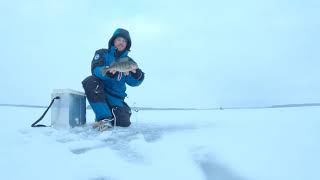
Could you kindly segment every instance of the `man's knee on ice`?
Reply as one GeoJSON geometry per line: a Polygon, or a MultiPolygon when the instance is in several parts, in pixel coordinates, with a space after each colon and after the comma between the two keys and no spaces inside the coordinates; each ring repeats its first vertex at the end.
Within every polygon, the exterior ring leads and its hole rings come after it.
{"type": "Polygon", "coordinates": [[[93,102],[103,102],[105,101],[104,86],[101,80],[94,76],[89,76],[81,82],[85,91],[85,93],[88,99],[88,101],[93,102]]]}

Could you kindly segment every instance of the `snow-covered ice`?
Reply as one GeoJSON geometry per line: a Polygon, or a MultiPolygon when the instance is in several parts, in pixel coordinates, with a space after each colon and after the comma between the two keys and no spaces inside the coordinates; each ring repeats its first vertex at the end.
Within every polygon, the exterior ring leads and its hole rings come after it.
{"type": "MultiPolygon", "coordinates": [[[[31,179],[35,180],[40,179],[67,179],[117,180],[148,179],[160,180],[169,179],[179,179],[256,180],[300,180],[304,179],[313,180],[320,179],[318,172],[320,157],[320,123],[318,116],[320,111],[319,107],[240,110],[197,111],[141,111],[133,114],[132,119],[133,125],[129,128],[118,128],[112,132],[99,133],[91,129],[89,125],[68,130],[56,130],[52,128],[31,128],[30,124],[40,116],[44,109],[12,108],[0,107],[1,118],[0,179],[31,179]]],[[[93,111],[88,111],[88,124],[93,122],[93,111]]],[[[50,114],[43,122],[49,124],[50,114]]]]}

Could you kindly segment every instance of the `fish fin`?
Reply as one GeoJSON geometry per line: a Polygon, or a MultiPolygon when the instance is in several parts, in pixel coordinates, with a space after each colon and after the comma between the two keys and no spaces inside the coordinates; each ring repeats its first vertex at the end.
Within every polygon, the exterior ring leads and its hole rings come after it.
{"type": "Polygon", "coordinates": [[[118,58],[118,62],[121,62],[119,63],[129,61],[129,58],[127,57],[123,57],[119,59],[118,58]]]}
{"type": "Polygon", "coordinates": [[[111,69],[108,67],[106,67],[101,70],[103,76],[106,76],[107,72],[111,69]]]}
{"type": "Polygon", "coordinates": [[[128,61],[132,63],[137,64],[131,57],[128,57],[128,61]]]}

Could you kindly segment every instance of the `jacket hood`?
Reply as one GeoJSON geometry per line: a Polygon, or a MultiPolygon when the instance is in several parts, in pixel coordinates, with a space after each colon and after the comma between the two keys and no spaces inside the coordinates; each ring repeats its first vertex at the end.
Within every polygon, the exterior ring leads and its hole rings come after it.
{"type": "Polygon", "coordinates": [[[126,39],[127,41],[127,45],[126,50],[130,51],[131,45],[131,40],[129,32],[127,30],[120,28],[118,28],[113,34],[113,35],[110,39],[108,44],[109,50],[113,45],[114,47],[114,40],[118,37],[122,37],[126,39]]]}

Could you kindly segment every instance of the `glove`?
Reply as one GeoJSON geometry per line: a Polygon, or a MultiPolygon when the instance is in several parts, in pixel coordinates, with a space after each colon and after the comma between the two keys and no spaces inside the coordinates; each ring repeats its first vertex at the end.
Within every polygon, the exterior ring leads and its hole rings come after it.
{"type": "Polygon", "coordinates": [[[143,73],[141,69],[136,69],[136,73],[131,72],[133,71],[130,72],[132,77],[137,80],[141,79],[144,73],[143,73]]]}

